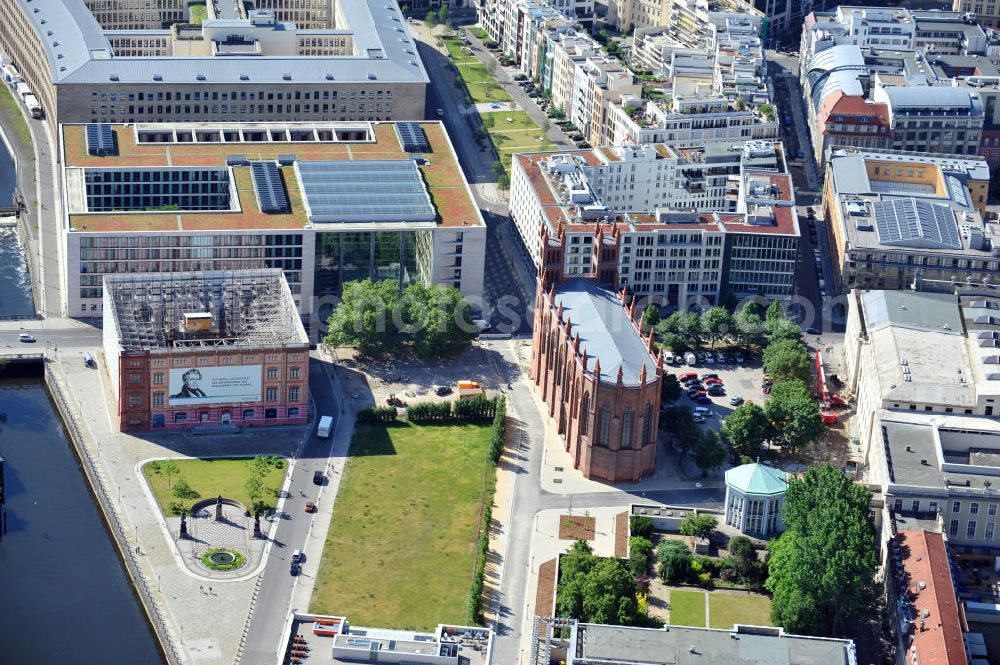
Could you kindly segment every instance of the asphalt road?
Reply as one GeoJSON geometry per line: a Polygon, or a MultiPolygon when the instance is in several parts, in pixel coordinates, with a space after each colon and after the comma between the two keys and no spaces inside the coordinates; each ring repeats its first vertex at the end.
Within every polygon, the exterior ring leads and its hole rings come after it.
{"type": "MultiPolygon", "coordinates": [[[[273,665],[277,660],[280,635],[289,611],[293,587],[297,578],[290,575],[290,558],[293,551],[304,547],[314,515],[304,512],[305,503],[316,498],[319,487],[312,482],[314,472],[318,470],[326,472],[332,438],[319,438],[313,430],[296,462],[271,551],[263,572],[263,579],[252,618],[242,661],[248,665],[273,665]]],[[[334,432],[340,416],[339,401],[333,386],[320,362],[314,359],[310,363],[310,386],[316,414],[331,415],[334,419],[334,432]]],[[[314,575],[320,562],[307,559],[302,568],[314,575]]],[[[324,494],[324,502],[336,499],[324,494]]]]}

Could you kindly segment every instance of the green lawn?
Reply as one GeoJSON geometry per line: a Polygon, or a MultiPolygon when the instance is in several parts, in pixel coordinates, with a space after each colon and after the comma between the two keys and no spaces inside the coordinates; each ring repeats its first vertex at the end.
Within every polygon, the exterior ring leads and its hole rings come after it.
{"type": "Polygon", "coordinates": [[[497,111],[495,112],[485,113],[481,115],[484,127],[489,131],[505,131],[531,129],[536,129],[540,133],[538,126],[525,111],[497,111]]]}
{"type": "Polygon", "coordinates": [[[310,612],[345,615],[358,625],[385,626],[416,630],[431,630],[439,623],[467,623],[466,606],[474,569],[483,492],[493,492],[493,466],[486,460],[490,427],[474,425],[434,426],[400,425],[389,427],[360,427],[354,436],[319,569],[310,612]]]}
{"type": "Polygon", "coordinates": [[[12,127],[25,147],[30,151],[32,144],[32,138],[28,127],[21,112],[20,104],[14,97],[10,89],[5,85],[0,85],[0,108],[2,108],[4,114],[8,119],[7,127],[12,127]]]}
{"type": "MultiPolygon", "coordinates": [[[[155,470],[156,461],[143,465],[142,470],[162,511],[168,515],[172,514],[169,507],[172,502],[179,501],[187,508],[200,499],[215,497],[220,494],[225,498],[237,500],[247,506],[251,503],[245,492],[244,486],[249,474],[250,458],[220,458],[210,459],[175,460],[181,473],[170,477],[171,486],[175,485],[179,478],[183,478],[200,496],[192,499],[181,500],[174,496],[172,489],[168,488],[166,474],[155,470]]],[[[275,495],[283,484],[288,462],[282,458],[280,469],[272,465],[264,478],[263,484],[265,489],[263,501],[272,507],[275,503],[275,495]]]]}
{"type": "Polygon", "coordinates": [[[710,627],[728,629],[737,623],[770,626],[770,617],[771,601],[767,596],[732,594],[715,592],[710,594],[710,627]]]}
{"type": "Polygon", "coordinates": [[[474,103],[511,102],[511,97],[480,62],[463,62],[455,65],[460,75],[463,80],[474,103]]]}
{"type": "Polygon", "coordinates": [[[700,627],[704,627],[706,623],[705,608],[705,591],[689,591],[669,590],[669,623],[673,625],[700,627]]]}

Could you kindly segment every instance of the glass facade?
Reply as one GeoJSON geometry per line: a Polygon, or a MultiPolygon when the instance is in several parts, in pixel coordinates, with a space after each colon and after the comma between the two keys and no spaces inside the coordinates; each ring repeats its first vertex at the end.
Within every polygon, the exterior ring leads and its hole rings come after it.
{"type": "Polygon", "coordinates": [[[420,231],[382,231],[378,232],[330,232],[317,234],[315,264],[315,292],[317,296],[339,295],[344,282],[367,279],[396,281],[403,287],[418,281],[428,282],[418,270],[418,248],[426,245],[428,253],[431,248],[431,242],[423,243],[418,240],[418,236],[431,236],[430,232],[420,231]]]}
{"type": "Polygon", "coordinates": [[[104,212],[120,210],[231,210],[229,170],[220,168],[94,169],[85,170],[87,212],[104,212]]]}
{"type": "Polygon", "coordinates": [[[301,293],[302,254],[303,235],[299,233],[281,234],[157,235],[152,234],[104,236],[85,236],[80,239],[80,298],[102,298],[103,274],[149,272],[168,272],[278,268],[283,269],[292,294],[301,293]]]}

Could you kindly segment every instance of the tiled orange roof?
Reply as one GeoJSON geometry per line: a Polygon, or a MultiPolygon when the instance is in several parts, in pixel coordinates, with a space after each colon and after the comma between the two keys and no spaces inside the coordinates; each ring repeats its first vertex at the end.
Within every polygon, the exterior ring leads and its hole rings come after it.
{"type": "Polygon", "coordinates": [[[913,623],[911,629],[913,638],[906,657],[906,662],[918,662],[922,665],[966,665],[967,661],[955,590],[951,576],[946,548],[941,534],[925,531],[901,531],[896,537],[896,541],[903,555],[903,570],[906,578],[904,590],[914,609],[913,623]]]}

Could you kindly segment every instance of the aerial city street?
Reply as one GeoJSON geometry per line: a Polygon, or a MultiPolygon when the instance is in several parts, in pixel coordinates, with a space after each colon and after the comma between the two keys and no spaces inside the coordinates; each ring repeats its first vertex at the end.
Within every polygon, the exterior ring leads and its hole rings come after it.
{"type": "Polygon", "coordinates": [[[931,0],[887,6],[724,0],[9,0],[0,6],[0,664],[332,665],[377,662],[405,665],[1000,665],[1000,444],[1000,258],[1000,9],[992,3],[931,0]]]}

